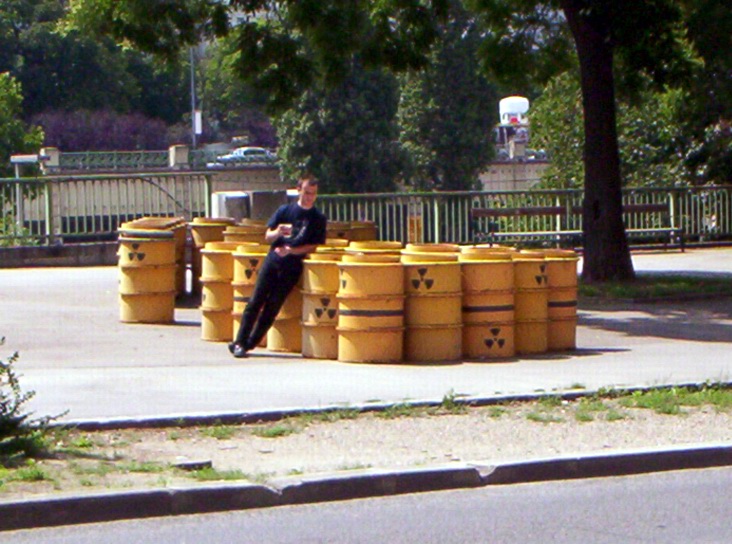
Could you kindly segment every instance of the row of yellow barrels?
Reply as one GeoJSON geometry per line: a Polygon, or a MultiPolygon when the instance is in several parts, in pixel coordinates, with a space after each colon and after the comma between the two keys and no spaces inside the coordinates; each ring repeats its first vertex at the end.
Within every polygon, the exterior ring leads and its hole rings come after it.
{"type": "Polygon", "coordinates": [[[140,323],[173,323],[176,296],[186,290],[186,262],[185,258],[187,229],[186,221],[179,217],[146,217],[121,224],[119,231],[118,255],[120,318],[121,322],[140,323]]]}
{"type": "Polygon", "coordinates": [[[310,357],[337,358],[342,361],[367,362],[432,361],[455,360],[461,358],[492,359],[572,349],[576,346],[577,255],[572,251],[520,252],[508,249],[474,247],[460,248],[450,245],[408,245],[404,251],[398,243],[382,242],[348,249],[360,251],[358,255],[344,255],[339,262],[331,255],[314,254],[305,262],[305,305],[303,313],[303,354],[310,357]],[[338,343],[324,344],[335,336],[338,343]]]}
{"type": "MultiPolygon", "coordinates": [[[[442,361],[462,358],[493,359],[574,348],[576,335],[576,256],[573,251],[518,252],[507,249],[473,247],[461,248],[450,245],[408,245],[404,251],[398,242],[351,242],[350,248],[322,247],[306,261],[301,288],[293,291],[266,339],[271,350],[302,352],[307,357],[357,362],[442,361]]],[[[238,320],[255,282],[257,269],[265,255],[266,247],[228,242],[203,251],[207,259],[228,259],[235,272],[222,275],[209,274],[204,260],[203,339],[228,341],[238,328],[238,320]],[[231,297],[214,296],[214,290],[232,290],[231,297]]]]}

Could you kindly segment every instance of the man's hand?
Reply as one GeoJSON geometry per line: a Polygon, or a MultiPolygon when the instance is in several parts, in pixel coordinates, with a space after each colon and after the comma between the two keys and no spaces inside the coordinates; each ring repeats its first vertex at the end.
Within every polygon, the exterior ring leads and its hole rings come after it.
{"type": "Polygon", "coordinates": [[[274,250],[277,255],[281,257],[288,255],[293,253],[292,248],[287,245],[283,245],[285,246],[280,246],[275,248],[274,250]]]}

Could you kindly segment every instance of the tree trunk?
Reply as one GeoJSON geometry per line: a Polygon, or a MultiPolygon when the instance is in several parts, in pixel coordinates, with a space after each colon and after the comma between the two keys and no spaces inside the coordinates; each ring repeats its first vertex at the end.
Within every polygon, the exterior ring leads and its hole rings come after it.
{"type": "Polygon", "coordinates": [[[583,101],[585,141],[584,156],[585,173],[583,212],[584,260],[582,274],[583,281],[591,282],[614,280],[631,280],[635,276],[623,222],[620,165],[616,124],[613,65],[613,47],[610,41],[610,33],[601,15],[582,13],[591,2],[579,0],[559,0],[575,40],[579,60],[583,101]]]}

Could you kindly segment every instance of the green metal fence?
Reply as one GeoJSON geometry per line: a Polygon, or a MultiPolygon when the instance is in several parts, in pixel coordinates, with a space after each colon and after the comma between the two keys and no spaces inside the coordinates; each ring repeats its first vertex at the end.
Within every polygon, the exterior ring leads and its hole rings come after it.
{"type": "Polygon", "coordinates": [[[118,226],[122,223],[141,216],[179,216],[187,219],[210,214],[210,199],[211,184],[210,175],[202,173],[115,175],[0,179],[0,245],[26,245],[51,243],[55,240],[72,241],[97,240],[115,237],[118,226]]]}
{"type": "MultiPolygon", "coordinates": [[[[68,241],[113,237],[120,223],[143,215],[192,217],[210,215],[211,175],[199,172],[122,175],[68,176],[0,180],[0,244],[48,243],[58,238],[68,241]]],[[[562,207],[570,211],[582,205],[582,190],[538,190],[534,191],[476,191],[470,192],[321,195],[317,204],[331,221],[371,220],[378,224],[381,239],[428,243],[443,242],[472,244],[477,234],[489,230],[488,218],[471,221],[470,210],[474,208],[562,207]]],[[[623,204],[670,203],[673,224],[681,228],[688,241],[732,240],[732,185],[696,188],[658,188],[626,189],[623,193],[623,204]]],[[[500,217],[499,230],[504,232],[562,230],[581,230],[581,214],[567,212],[565,216],[500,217]]],[[[647,215],[628,213],[624,217],[627,228],[634,228],[648,220],[647,215]]]]}

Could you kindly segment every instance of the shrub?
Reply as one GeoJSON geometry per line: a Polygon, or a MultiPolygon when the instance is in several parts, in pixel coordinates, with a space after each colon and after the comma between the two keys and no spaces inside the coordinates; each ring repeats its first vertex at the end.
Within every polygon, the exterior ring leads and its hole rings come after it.
{"type": "MultiPolygon", "coordinates": [[[[45,436],[49,422],[61,416],[51,417],[31,418],[32,414],[24,411],[24,405],[35,395],[35,391],[23,392],[19,383],[19,377],[15,372],[13,366],[20,356],[15,352],[5,361],[0,358],[0,466],[7,466],[23,457],[30,457],[42,453],[45,449],[45,436]]],[[[4,336],[0,341],[0,345],[4,345],[5,341],[4,336]]]]}

